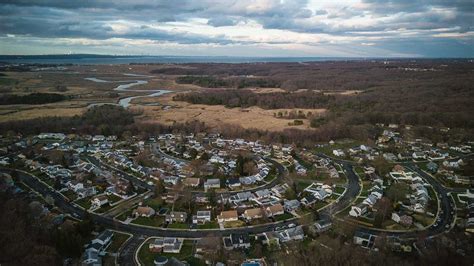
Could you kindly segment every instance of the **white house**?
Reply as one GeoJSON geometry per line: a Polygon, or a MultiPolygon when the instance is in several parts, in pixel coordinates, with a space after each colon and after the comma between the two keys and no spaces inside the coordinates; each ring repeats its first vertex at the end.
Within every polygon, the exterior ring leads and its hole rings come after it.
{"type": "Polygon", "coordinates": [[[193,215],[192,220],[194,224],[203,224],[211,221],[211,212],[209,211],[197,211],[196,215],[193,215]]]}
{"type": "Polygon", "coordinates": [[[337,150],[333,150],[333,154],[338,157],[344,157],[345,155],[344,151],[340,149],[335,149],[337,150]]]}
{"type": "Polygon", "coordinates": [[[218,179],[209,179],[205,181],[204,185],[205,191],[209,190],[210,189],[216,188],[220,188],[220,180],[218,179]]]}
{"type": "Polygon", "coordinates": [[[368,209],[366,204],[361,203],[361,204],[356,205],[351,207],[351,211],[350,209],[349,215],[354,217],[358,217],[367,213],[368,209]]]}
{"type": "Polygon", "coordinates": [[[106,204],[108,204],[108,200],[107,196],[103,195],[95,197],[91,200],[92,205],[96,207],[100,207],[106,204]]]}

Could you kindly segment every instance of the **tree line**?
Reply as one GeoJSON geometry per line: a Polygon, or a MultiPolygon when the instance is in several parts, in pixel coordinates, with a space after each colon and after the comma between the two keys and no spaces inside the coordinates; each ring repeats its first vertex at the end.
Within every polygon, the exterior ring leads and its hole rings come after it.
{"type": "Polygon", "coordinates": [[[65,95],[54,93],[30,93],[32,94],[22,95],[5,94],[0,96],[0,105],[23,104],[33,105],[34,104],[41,104],[52,103],[62,101],[70,98],[65,95]]]}
{"type": "Polygon", "coordinates": [[[179,101],[184,101],[195,104],[219,105],[223,105],[230,108],[237,107],[248,108],[246,107],[257,106],[266,109],[295,108],[307,108],[311,109],[316,108],[327,108],[334,99],[334,95],[325,95],[322,93],[310,91],[300,92],[285,92],[263,93],[258,93],[248,90],[223,90],[211,90],[203,92],[197,92],[185,93],[176,95],[173,99],[179,101]]]}
{"type": "Polygon", "coordinates": [[[182,84],[191,84],[203,87],[212,88],[236,88],[259,87],[264,88],[275,87],[279,87],[280,83],[274,80],[261,78],[235,77],[231,77],[223,78],[211,76],[182,76],[177,78],[176,77],[176,82],[182,84]]]}

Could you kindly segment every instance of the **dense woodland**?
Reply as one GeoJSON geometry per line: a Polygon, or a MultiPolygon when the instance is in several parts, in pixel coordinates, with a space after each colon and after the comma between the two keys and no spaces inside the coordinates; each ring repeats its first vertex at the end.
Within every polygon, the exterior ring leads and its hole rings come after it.
{"type": "Polygon", "coordinates": [[[219,78],[211,76],[183,76],[176,78],[176,82],[182,84],[191,84],[203,87],[210,88],[223,88],[221,87],[230,88],[240,88],[255,87],[266,88],[279,87],[280,83],[274,80],[269,79],[257,78],[251,78],[247,77],[243,78],[239,77],[219,78]]]}
{"type": "MultiPolygon", "coordinates": [[[[378,88],[396,89],[403,88],[428,88],[434,84],[447,84],[454,82],[468,84],[473,84],[474,78],[472,74],[473,64],[466,60],[410,60],[391,60],[387,62],[382,60],[364,61],[339,61],[296,63],[258,63],[238,64],[206,63],[194,64],[172,65],[152,70],[152,74],[159,74],[189,76],[211,76],[215,79],[220,80],[238,79],[251,81],[256,79],[289,91],[301,89],[318,90],[366,90],[378,88]]],[[[238,88],[235,84],[229,83],[228,87],[238,88]]],[[[252,84],[244,87],[253,87],[252,84]]]]}
{"type": "Polygon", "coordinates": [[[20,95],[8,94],[0,95],[0,105],[23,104],[27,104],[31,105],[36,104],[41,104],[52,103],[62,101],[68,99],[68,97],[64,95],[55,93],[33,93],[25,95],[20,95]]]}
{"type": "Polygon", "coordinates": [[[95,226],[90,219],[86,217],[84,221],[77,223],[72,223],[68,221],[59,226],[54,224],[51,218],[42,214],[42,204],[36,201],[30,201],[25,193],[13,195],[3,191],[0,195],[0,232],[0,264],[5,265],[62,265],[62,259],[67,258],[78,259],[81,255],[83,251],[83,245],[87,243],[92,236],[91,233],[95,226]]]}
{"type": "MultiPolygon", "coordinates": [[[[265,109],[288,108],[326,108],[330,111],[326,118],[316,117],[312,123],[316,127],[329,122],[348,125],[359,125],[381,123],[393,123],[432,126],[444,126],[454,128],[461,128],[474,129],[474,109],[472,105],[474,101],[474,75],[468,73],[473,71],[472,67],[455,72],[463,77],[453,79],[447,74],[441,71],[437,72],[438,78],[430,77],[422,82],[410,78],[402,81],[395,87],[385,86],[374,89],[369,89],[353,95],[325,95],[319,92],[256,93],[248,90],[227,89],[209,90],[178,95],[174,99],[194,103],[217,105],[224,105],[228,107],[241,107],[258,106],[265,109]]],[[[391,80],[389,75],[386,80],[391,80]]],[[[423,71],[422,76],[427,73],[423,71]]]]}
{"type": "Polygon", "coordinates": [[[237,107],[243,107],[258,106],[265,109],[294,108],[327,108],[335,99],[335,97],[326,95],[312,91],[292,93],[289,92],[285,93],[257,93],[247,90],[209,90],[205,92],[199,92],[180,94],[174,97],[174,100],[190,102],[194,104],[223,105],[230,108],[237,107]]]}

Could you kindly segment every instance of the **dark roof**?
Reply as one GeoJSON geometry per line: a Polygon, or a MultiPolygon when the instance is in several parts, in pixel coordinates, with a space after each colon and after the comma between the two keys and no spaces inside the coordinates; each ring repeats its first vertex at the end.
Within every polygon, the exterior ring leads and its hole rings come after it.
{"type": "Polygon", "coordinates": [[[233,244],[239,244],[250,243],[250,239],[248,234],[231,234],[231,239],[233,244]]]}
{"type": "Polygon", "coordinates": [[[235,178],[231,178],[233,179],[227,179],[226,182],[228,185],[240,184],[240,180],[235,178]]]}
{"type": "Polygon", "coordinates": [[[159,256],[159,255],[155,257],[154,262],[160,264],[165,264],[168,260],[168,258],[163,256],[159,256]]]}
{"type": "Polygon", "coordinates": [[[109,230],[106,230],[104,231],[96,238],[102,241],[104,241],[113,236],[113,232],[109,230]]]}

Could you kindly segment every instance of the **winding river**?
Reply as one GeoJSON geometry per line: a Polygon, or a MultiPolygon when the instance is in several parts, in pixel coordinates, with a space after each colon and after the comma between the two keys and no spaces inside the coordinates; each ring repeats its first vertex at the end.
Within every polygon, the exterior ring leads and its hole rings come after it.
{"type": "MultiPolygon", "coordinates": [[[[113,83],[111,82],[120,83],[126,83],[117,86],[112,90],[122,92],[151,92],[151,94],[141,95],[137,95],[123,98],[119,99],[118,104],[119,105],[125,108],[127,108],[130,106],[133,99],[147,97],[157,97],[172,91],[167,90],[132,90],[131,88],[135,86],[146,84],[149,82],[145,80],[136,80],[114,81],[109,81],[93,77],[88,78],[84,78],[87,80],[99,83],[113,83]]],[[[126,73],[122,75],[128,76],[141,77],[154,77],[150,76],[143,75],[126,73]]],[[[106,104],[111,104],[109,103],[93,103],[88,106],[88,108],[94,106],[106,104]]]]}

